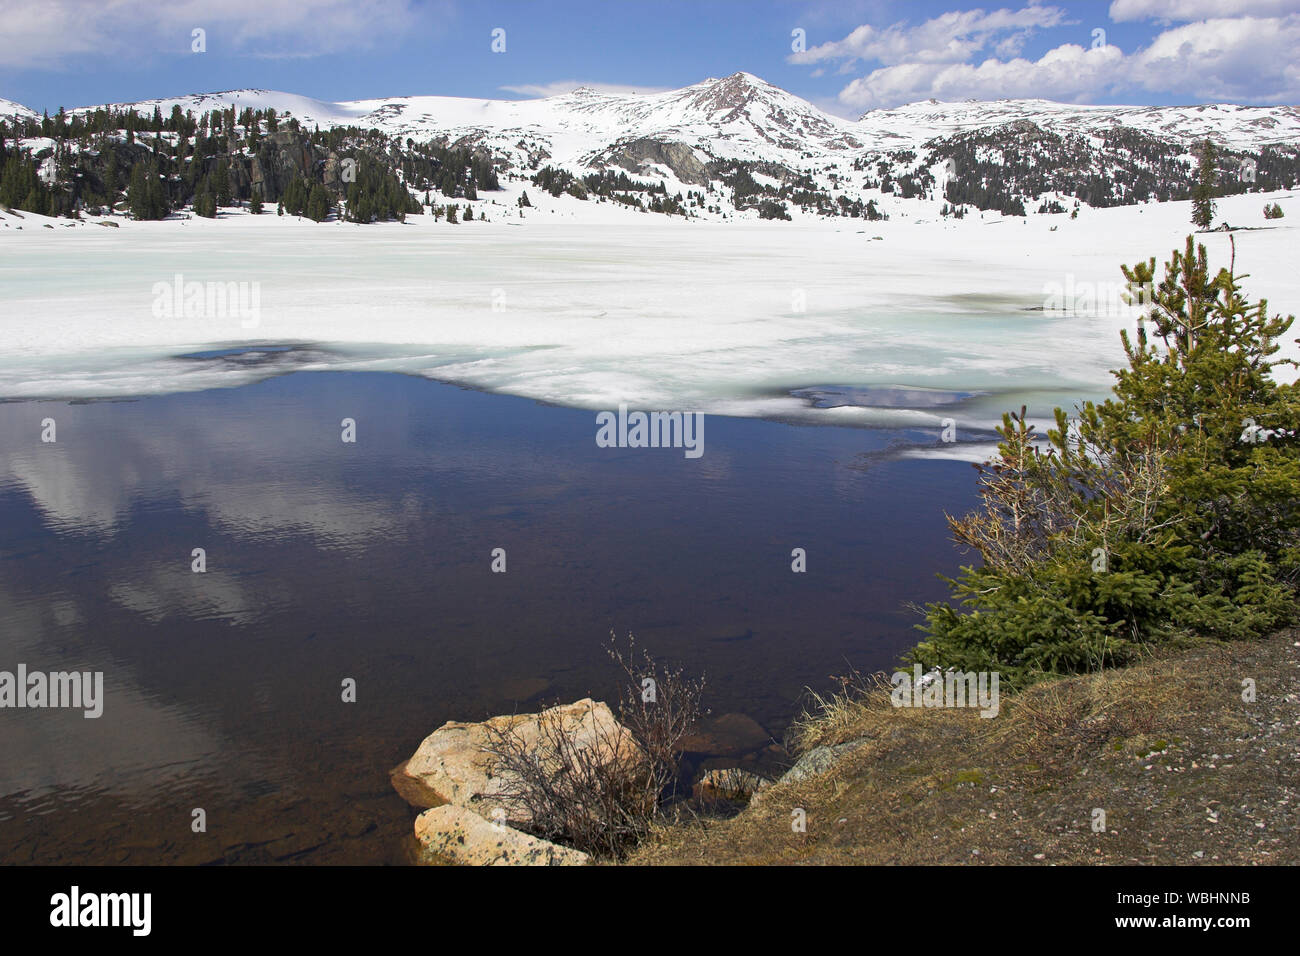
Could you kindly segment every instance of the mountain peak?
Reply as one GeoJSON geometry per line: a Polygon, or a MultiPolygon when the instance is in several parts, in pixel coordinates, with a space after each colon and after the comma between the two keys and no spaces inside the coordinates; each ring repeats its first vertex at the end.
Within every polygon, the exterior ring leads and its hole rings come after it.
{"type": "Polygon", "coordinates": [[[758,97],[775,93],[777,89],[757,76],[743,71],[739,71],[723,78],[710,78],[694,89],[698,91],[691,99],[692,104],[703,109],[714,111],[737,111],[758,97]]]}

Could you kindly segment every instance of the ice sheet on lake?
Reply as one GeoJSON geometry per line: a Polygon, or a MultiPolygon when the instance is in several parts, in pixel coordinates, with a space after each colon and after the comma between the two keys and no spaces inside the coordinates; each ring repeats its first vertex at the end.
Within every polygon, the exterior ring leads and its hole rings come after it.
{"type": "MultiPolygon", "coordinates": [[[[1123,357],[1117,333],[1135,320],[1132,310],[1044,311],[1051,285],[1113,289],[1120,281],[1119,264],[1166,257],[1187,233],[1185,202],[1093,211],[1074,222],[1063,217],[930,223],[833,221],[815,224],[702,224],[647,217],[638,222],[506,222],[507,212],[493,211],[494,222],[449,226],[426,217],[366,227],[270,216],[73,228],[0,230],[1,397],[120,397],[235,385],[297,369],[398,371],[576,407],[680,410],[850,425],[937,430],[948,416],[962,429],[987,429],[1024,403],[1036,417],[1106,392],[1123,357]],[[235,315],[158,316],[158,290],[179,276],[183,282],[256,283],[259,295],[256,321],[235,315]],[[838,388],[849,399],[829,402],[824,390],[838,388]]],[[[1250,272],[1246,290],[1269,298],[1272,311],[1300,312],[1300,281],[1288,263],[1294,236],[1286,227],[1236,234],[1238,270],[1250,272]]],[[[1252,195],[1221,200],[1224,218],[1240,222],[1260,201],[1252,195]]],[[[1215,265],[1227,262],[1228,236],[1203,236],[1215,265]]]]}

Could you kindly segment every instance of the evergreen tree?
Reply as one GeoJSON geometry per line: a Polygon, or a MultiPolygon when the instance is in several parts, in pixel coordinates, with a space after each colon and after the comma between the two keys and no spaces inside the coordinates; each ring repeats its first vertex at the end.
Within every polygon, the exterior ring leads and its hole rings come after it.
{"type": "Polygon", "coordinates": [[[43,214],[48,213],[48,189],[38,176],[36,163],[14,150],[7,159],[0,174],[0,205],[20,210],[43,214]]]}
{"type": "Polygon", "coordinates": [[[206,218],[216,218],[217,212],[217,204],[210,179],[205,177],[197,194],[194,201],[194,210],[196,215],[206,218]]]}
{"type": "Polygon", "coordinates": [[[254,188],[249,203],[249,209],[252,214],[259,215],[263,212],[263,200],[260,188],[254,188]]]}
{"type": "Polygon", "coordinates": [[[1212,142],[1207,139],[1203,144],[1199,159],[1198,178],[1192,192],[1192,223],[1202,230],[1208,230],[1212,224],[1215,212],[1214,200],[1217,169],[1217,154],[1212,142]]]}
{"type": "Polygon", "coordinates": [[[149,214],[150,205],[149,201],[147,173],[144,163],[137,162],[132,168],[128,193],[129,209],[132,217],[138,220],[144,220],[152,218],[149,214]]]}
{"type": "Polygon", "coordinates": [[[110,147],[107,151],[107,156],[103,178],[107,204],[111,206],[115,203],[119,189],[119,165],[116,150],[110,147]]]}
{"type": "Polygon", "coordinates": [[[313,183],[307,204],[306,215],[317,222],[321,222],[329,216],[331,209],[331,203],[328,195],[322,183],[313,183]]]}
{"type": "Polygon", "coordinates": [[[958,541],[976,550],[984,561],[949,582],[958,603],[927,606],[927,639],[910,653],[915,663],[966,670],[997,670],[1014,685],[1033,681],[1046,672],[1081,672],[1133,661],[1152,645],[1199,639],[1254,639],[1296,618],[1300,556],[1300,387],[1275,381],[1272,369],[1294,362],[1273,358],[1294,317],[1269,316],[1265,300],[1249,304],[1241,294],[1240,277],[1225,268],[1211,273],[1204,248],[1188,237],[1185,252],[1175,251],[1161,282],[1155,277],[1155,259],[1122,270],[1130,288],[1146,290],[1148,311],[1138,323],[1135,338],[1120,334],[1129,365],[1116,371],[1112,398],[1100,404],[1085,401],[1072,420],[1058,407],[1045,447],[1037,442],[1023,412],[1004,416],[998,457],[979,468],[983,509],[949,522],[958,541]]]}
{"type": "Polygon", "coordinates": [[[222,206],[230,206],[232,201],[228,162],[223,158],[218,164],[214,178],[214,189],[217,205],[222,206]]]}

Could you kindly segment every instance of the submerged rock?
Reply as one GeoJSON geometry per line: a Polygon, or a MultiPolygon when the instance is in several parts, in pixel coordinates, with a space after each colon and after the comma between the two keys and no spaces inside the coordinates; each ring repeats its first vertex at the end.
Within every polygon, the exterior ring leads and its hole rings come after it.
{"type": "Polygon", "coordinates": [[[759,749],[773,742],[769,733],[752,718],[742,713],[729,713],[699,722],[682,740],[681,745],[685,751],[718,755],[736,755],[759,749]]]}

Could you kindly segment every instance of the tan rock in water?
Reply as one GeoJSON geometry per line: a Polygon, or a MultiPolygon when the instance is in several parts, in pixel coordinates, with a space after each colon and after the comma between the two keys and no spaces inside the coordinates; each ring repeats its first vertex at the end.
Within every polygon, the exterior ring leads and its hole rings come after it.
{"type": "Polygon", "coordinates": [[[695,787],[695,794],[698,798],[737,801],[746,801],[772,782],[755,773],[739,768],[726,768],[706,771],[695,787]]]}
{"type": "MultiPolygon", "coordinates": [[[[606,704],[588,698],[537,713],[495,717],[481,723],[448,722],[428,736],[410,759],[392,770],[391,777],[395,789],[409,803],[420,808],[452,804],[472,809],[486,818],[495,818],[494,811],[504,810],[508,822],[526,824],[531,820],[526,808],[513,806],[503,797],[518,780],[487,748],[493,739],[493,732],[512,732],[524,747],[545,752],[544,730],[562,733],[574,748],[594,751],[599,763],[614,761],[624,764],[631,775],[642,756],[629,731],[620,724],[606,704]]],[[[562,772],[557,764],[552,772],[562,772]]]]}
{"type": "Polygon", "coordinates": [[[588,854],[523,833],[499,822],[490,822],[472,811],[453,805],[446,805],[421,812],[415,823],[415,835],[424,849],[429,853],[449,861],[465,865],[550,866],[584,865],[589,861],[588,854]]]}

